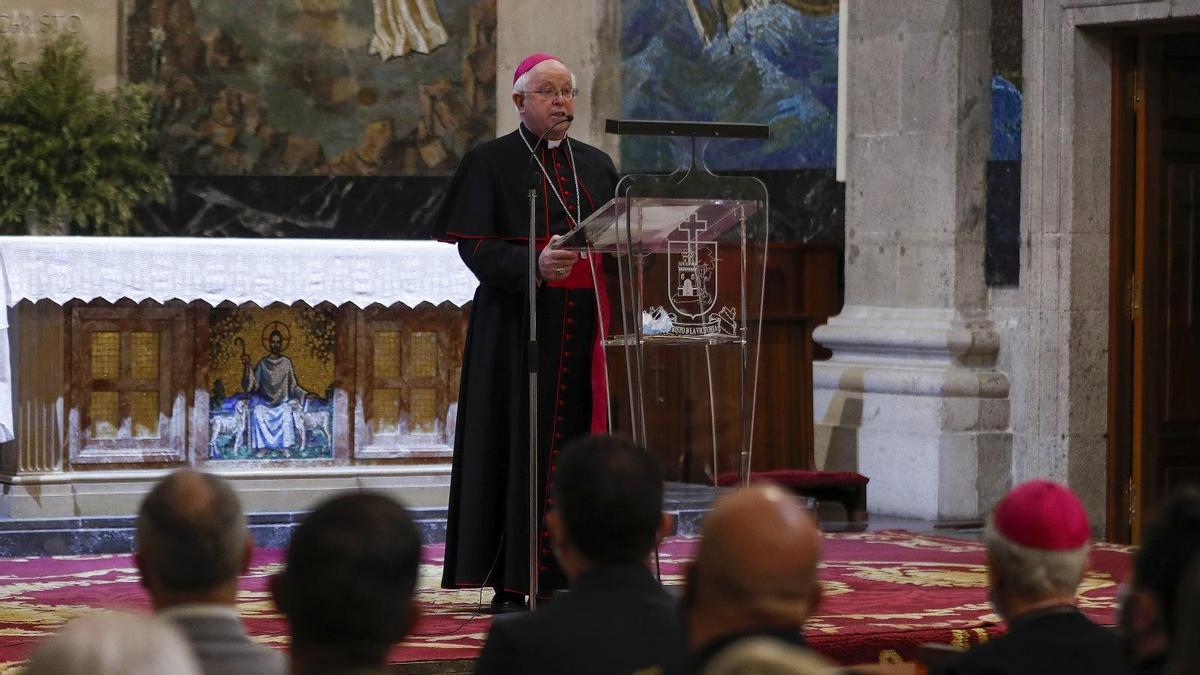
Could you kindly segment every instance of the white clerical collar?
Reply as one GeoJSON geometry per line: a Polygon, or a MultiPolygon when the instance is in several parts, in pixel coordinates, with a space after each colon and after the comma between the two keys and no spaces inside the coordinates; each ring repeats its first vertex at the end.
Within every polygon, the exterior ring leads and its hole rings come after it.
{"type": "Polygon", "coordinates": [[[219,603],[186,603],[175,605],[162,610],[157,613],[162,618],[178,618],[208,617],[215,618],[230,618],[240,621],[236,608],[230,605],[219,603]]]}
{"type": "Polygon", "coordinates": [[[551,149],[557,148],[561,144],[562,140],[546,140],[545,142],[547,147],[551,149]]]}

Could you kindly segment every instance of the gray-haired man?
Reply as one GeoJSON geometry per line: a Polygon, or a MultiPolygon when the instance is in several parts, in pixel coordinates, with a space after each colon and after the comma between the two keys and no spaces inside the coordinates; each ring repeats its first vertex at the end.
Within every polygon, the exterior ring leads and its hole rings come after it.
{"type": "Polygon", "coordinates": [[[1025,482],[1008,493],[993,510],[985,530],[988,597],[995,610],[1008,623],[1008,632],[952,660],[940,671],[941,675],[1024,675],[1034,673],[1053,673],[1057,675],[1115,675],[1127,672],[1119,640],[1113,631],[1095,624],[1076,607],[1076,593],[1086,568],[1090,534],[1087,512],[1076,495],[1060,484],[1041,479],[1025,482]]]}
{"type": "Polygon", "coordinates": [[[240,503],[231,486],[220,477],[189,470],[180,470],[160,481],[143,500],[138,517],[135,562],[157,613],[177,626],[187,639],[206,675],[221,673],[284,674],[287,666],[283,654],[250,640],[235,610],[239,576],[248,570],[253,544],[240,503]]]}

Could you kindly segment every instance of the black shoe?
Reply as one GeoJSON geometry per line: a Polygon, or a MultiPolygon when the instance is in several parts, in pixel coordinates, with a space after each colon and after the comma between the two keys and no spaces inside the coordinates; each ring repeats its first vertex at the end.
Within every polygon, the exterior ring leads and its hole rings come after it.
{"type": "Polygon", "coordinates": [[[523,595],[506,592],[496,592],[493,596],[490,605],[490,612],[493,614],[507,614],[527,611],[527,606],[523,595]]]}

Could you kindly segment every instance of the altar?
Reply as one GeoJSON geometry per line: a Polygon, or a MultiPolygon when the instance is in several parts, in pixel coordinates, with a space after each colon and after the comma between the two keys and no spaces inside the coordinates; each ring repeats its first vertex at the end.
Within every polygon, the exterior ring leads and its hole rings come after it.
{"type": "Polygon", "coordinates": [[[461,350],[469,304],[477,283],[452,246],[424,241],[66,237],[0,237],[0,258],[6,314],[0,316],[0,517],[27,519],[132,515],[149,485],[173,469],[192,467],[226,476],[239,491],[249,512],[300,512],[334,491],[361,488],[385,490],[413,506],[444,507],[448,489],[461,350]]]}

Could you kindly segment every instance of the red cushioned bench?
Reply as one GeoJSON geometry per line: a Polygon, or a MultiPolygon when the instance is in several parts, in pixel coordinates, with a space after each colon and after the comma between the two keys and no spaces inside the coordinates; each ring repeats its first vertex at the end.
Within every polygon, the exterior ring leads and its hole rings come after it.
{"type": "MultiPolygon", "coordinates": [[[[750,472],[750,482],[772,482],[801,495],[815,498],[818,502],[825,501],[838,502],[844,506],[851,529],[865,529],[868,518],[866,506],[866,488],[869,478],[855,472],[825,471],[790,469],[763,470],[750,472]]],[[[738,478],[735,473],[729,472],[718,475],[718,484],[722,486],[731,486],[737,484],[738,478]]]]}

